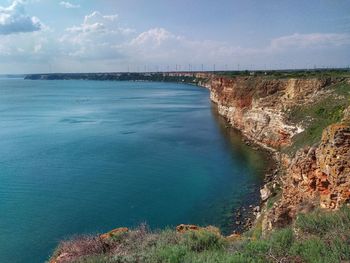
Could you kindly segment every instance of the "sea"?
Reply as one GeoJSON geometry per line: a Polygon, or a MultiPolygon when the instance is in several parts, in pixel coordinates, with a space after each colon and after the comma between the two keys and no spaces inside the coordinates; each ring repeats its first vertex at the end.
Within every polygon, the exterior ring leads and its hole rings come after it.
{"type": "Polygon", "coordinates": [[[197,86],[177,83],[67,80],[29,80],[1,77],[0,82],[0,263],[32,263],[45,262],[60,241],[76,235],[102,233],[118,227],[135,227],[145,223],[153,230],[166,227],[173,228],[179,224],[216,225],[225,233],[230,233],[234,224],[233,212],[236,208],[257,200],[257,192],[262,182],[268,159],[264,153],[253,149],[243,143],[240,134],[229,127],[225,120],[217,114],[216,105],[209,100],[209,90],[197,86]]]}

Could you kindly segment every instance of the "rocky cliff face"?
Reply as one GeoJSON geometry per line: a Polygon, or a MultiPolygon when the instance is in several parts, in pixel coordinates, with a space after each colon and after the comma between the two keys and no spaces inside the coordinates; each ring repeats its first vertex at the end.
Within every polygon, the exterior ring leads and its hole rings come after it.
{"type": "Polygon", "coordinates": [[[350,202],[350,126],[346,124],[334,124],[324,130],[321,142],[317,147],[309,147],[299,150],[286,169],[286,173],[283,179],[283,186],[282,197],[280,201],[274,204],[273,208],[268,212],[265,222],[265,229],[271,229],[274,227],[281,227],[291,222],[299,212],[307,212],[315,207],[331,209],[337,209],[342,205],[350,202]]]}
{"type": "Polygon", "coordinates": [[[236,128],[240,130],[248,137],[265,146],[274,149],[292,144],[291,138],[302,131],[303,127],[298,124],[289,124],[285,115],[292,106],[300,104],[307,103],[324,92],[324,88],[331,83],[330,79],[326,80],[312,79],[288,79],[282,80],[258,78],[254,77],[238,77],[233,79],[223,78],[213,78],[210,85],[211,94],[211,98],[218,106],[219,113],[227,118],[230,123],[236,128]]]}
{"type": "MultiPolygon", "coordinates": [[[[294,157],[278,153],[283,147],[290,146],[293,142],[293,137],[302,132],[305,128],[302,123],[289,123],[288,118],[290,110],[295,106],[312,104],[330,92],[327,87],[340,81],[333,79],[281,79],[283,80],[251,77],[223,78],[213,77],[209,86],[211,93],[211,98],[218,106],[218,110],[221,115],[225,116],[232,126],[240,130],[243,134],[259,144],[276,152],[280,157],[280,164],[285,174],[281,177],[282,197],[272,208],[266,212],[264,223],[265,229],[283,226],[291,222],[298,213],[318,206],[329,209],[338,209],[342,204],[350,202],[350,127],[348,123],[350,108],[345,111],[343,123],[333,124],[324,130],[321,142],[317,145],[299,150],[294,157]]],[[[273,190],[271,184],[261,190],[265,201],[273,190]]]]}

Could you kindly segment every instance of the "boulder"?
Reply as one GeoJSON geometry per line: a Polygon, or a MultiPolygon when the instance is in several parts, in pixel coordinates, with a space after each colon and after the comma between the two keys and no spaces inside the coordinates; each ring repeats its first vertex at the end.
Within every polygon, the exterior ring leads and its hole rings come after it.
{"type": "Polygon", "coordinates": [[[128,228],[124,227],[119,227],[121,228],[117,228],[110,231],[104,234],[101,234],[100,237],[101,240],[107,240],[111,238],[115,237],[128,232],[129,230],[128,228]]]}
{"type": "Polygon", "coordinates": [[[263,202],[267,200],[271,195],[272,194],[270,190],[267,186],[266,184],[262,189],[260,189],[261,200],[263,201],[263,202]]]}

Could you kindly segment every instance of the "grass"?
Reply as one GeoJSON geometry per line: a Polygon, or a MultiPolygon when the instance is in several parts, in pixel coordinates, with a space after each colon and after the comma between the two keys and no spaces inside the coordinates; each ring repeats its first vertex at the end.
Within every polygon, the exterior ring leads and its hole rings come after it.
{"type": "Polygon", "coordinates": [[[243,71],[232,71],[214,72],[218,75],[230,77],[245,76],[258,76],[270,79],[274,79],[297,78],[302,78],[306,79],[311,78],[330,78],[328,77],[337,78],[346,78],[350,77],[350,69],[314,69],[312,70],[263,70],[253,71],[255,70],[249,71],[247,70],[243,71]]]}
{"type": "Polygon", "coordinates": [[[343,233],[348,234],[350,233],[350,208],[343,208],[335,213],[324,213],[320,211],[317,211],[311,214],[306,215],[304,214],[299,215],[296,225],[301,231],[309,234],[318,236],[323,237],[325,235],[330,233],[336,237],[342,236],[343,233]],[[330,232],[330,228],[332,231],[330,232]]]}
{"type": "Polygon", "coordinates": [[[294,123],[301,123],[306,129],[301,133],[297,135],[293,138],[293,145],[281,150],[286,153],[294,153],[301,148],[308,145],[310,146],[320,141],[324,129],[331,124],[341,121],[344,111],[350,104],[350,84],[346,82],[342,82],[329,87],[331,93],[325,96],[316,102],[311,104],[299,106],[295,106],[291,111],[287,113],[289,117],[289,122],[294,123]]]}
{"type": "Polygon", "coordinates": [[[329,212],[318,210],[308,214],[299,215],[294,225],[287,228],[276,230],[266,237],[246,235],[235,241],[230,241],[214,232],[203,230],[181,234],[169,229],[153,232],[142,226],[138,229],[128,232],[117,238],[113,238],[106,243],[100,242],[98,238],[85,236],[61,243],[54,255],[55,256],[65,252],[76,255],[68,262],[85,263],[122,263],[134,262],[157,263],[187,263],[205,262],[209,263],[220,262],[226,263],[263,262],[323,262],[327,263],[349,261],[350,257],[350,207],[344,207],[337,212],[329,212]]]}
{"type": "Polygon", "coordinates": [[[243,233],[244,237],[248,239],[255,240],[257,240],[261,238],[262,234],[262,217],[258,219],[257,219],[255,223],[254,227],[253,227],[247,231],[243,233]]]}

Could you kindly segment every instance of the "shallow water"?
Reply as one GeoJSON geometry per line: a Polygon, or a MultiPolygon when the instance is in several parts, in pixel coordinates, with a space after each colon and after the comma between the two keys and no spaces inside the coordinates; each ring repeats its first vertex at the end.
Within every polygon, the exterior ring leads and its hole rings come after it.
{"type": "Polygon", "coordinates": [[[264,156],[242,144],[238,134],[232,135],[218,116],[214,107],[210,102],[208,90],[190,85],[163,83],[72,81],[34,81],[18,79],[0,79],[0,263],[19,262],[33,263],[45,261],[58,241],[74,234],[104,232],[119,226],[133,227],[145,221],[152,228],[177,225],[181,223],[214,224],[226,230],[232,220],[232,209],[250,198],[261,181],[266,161],[264,156]]]}

